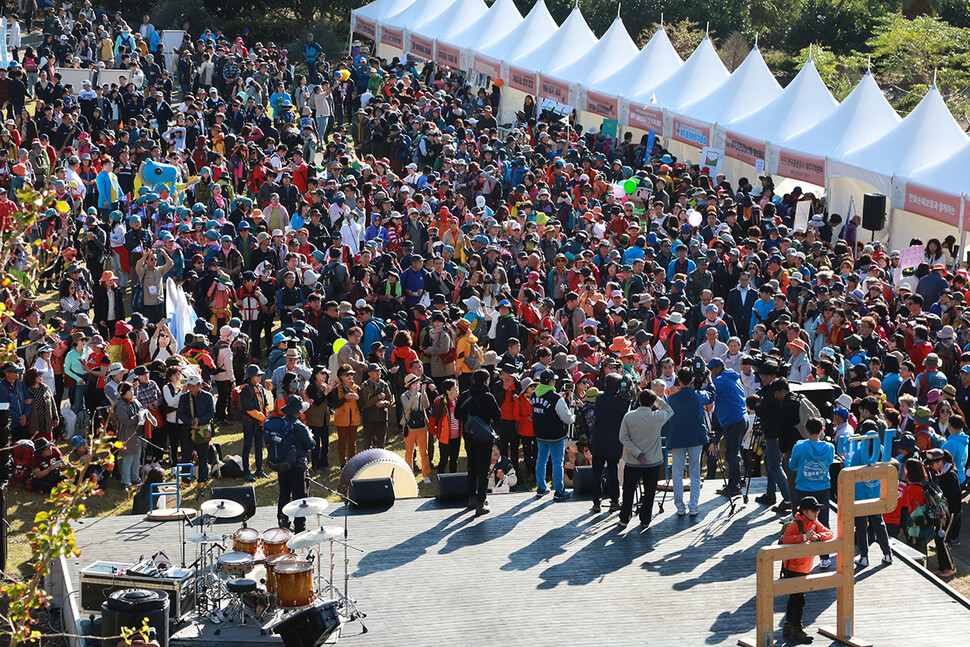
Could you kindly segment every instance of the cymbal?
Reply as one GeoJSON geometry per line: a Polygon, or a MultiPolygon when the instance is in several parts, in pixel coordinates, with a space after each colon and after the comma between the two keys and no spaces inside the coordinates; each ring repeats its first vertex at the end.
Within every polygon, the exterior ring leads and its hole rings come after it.
{"type": "Polygon", "coordinates": [[[189,534],[186,538],[187,541],[194,543],[217,543],[222,541],[222,537],[218,535],[202,532],[204,533],[195,533],[189,534]]]}
{"type": "Polygon", "coordinates": [[[201,509],[204,514],[217,518],[233,518],[243,515],[245,510],[242,505],[233,501],[225,499],[212,499],[202,504],[201,509]]]}
{"type": "Polygon", "coordinates": [[[342,533],[342,529],[335,527],[326,527],[303,532],[296,535],[286,543],[289,548],[294,550],[318,545],[330,539],[337,537],[342,533]]]}
{"type": "Polygon", "coordinates": [[[285,505],[282,511],[285,516],[292,517],[309,517],[323,514],[329,506],[329,502],[326,499],[318,497],[306,497],[289,503],[285,505]]]}

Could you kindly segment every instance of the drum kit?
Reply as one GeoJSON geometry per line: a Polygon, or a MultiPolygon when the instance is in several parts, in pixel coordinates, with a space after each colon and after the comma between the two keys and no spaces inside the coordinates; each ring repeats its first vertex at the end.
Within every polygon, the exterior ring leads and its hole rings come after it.
{"type": "Polygon", "coordinates": [[[321,523],[330,502],[320,497],[306,497],[287,504],[282,511],[290,518],[317,518],[318,527],[295,535],[287,528],[275,527],[261,532],[244,524],[230,535],[217,534],[212,525],[218,519],[234,519],[244,515],[243,506],[231,500],[215,499],[203,503],[201,507],[202,531],[187,535],[186,541],[197,545],[196,611],[199,616],[220,624],[232,619],[226,608],[234,599],[227,583],[238,578],[250,578],[265,586],[265,591],[256,591],[256,600],[264,599],[268,609],[284,613],[301,610],[327,599],[337,602],[337,607],[345,621],[359,620],[365,617],[348,593],[349,573],[349,549],[364,552],[346,541],[348,529],[335,526],[324,527],[321,523]],[[344,553],[343,590],[335,582],[335,550],[342,545],[344,553]],[[325,544],[329,544],[328,575],[322,573],[325,544]]]}

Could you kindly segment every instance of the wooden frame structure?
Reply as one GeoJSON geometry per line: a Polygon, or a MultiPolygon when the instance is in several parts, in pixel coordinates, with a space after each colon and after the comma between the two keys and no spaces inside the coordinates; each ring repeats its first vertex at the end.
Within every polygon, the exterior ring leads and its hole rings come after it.
{"type": "MultiPolygon", "coordinates": [[[[898,497],[898,472],[888,461],[869,465],[844,468],[840,473],[838,480],[839,501],[836,538],[821,542],[767,546],[760,549],[757,558],[756,641],[739,640],[738,644],[744,647],[771,647],[774,643],[774,597],[793,593],[837,589],[837,625],[835,629],[818,628],[819,633],[831,639],[851,647],[872,647],[855,637],[854,613],[854,541],[856,517],[886,513],[895,509],[898,497]],[[836,553],[837,568],[835,572],[813,573],[803,577],[775,579],[774,565],[777,561],[836,553]],[[880,481],[880,498],[855,501],[855,483],[880,481]]],[[[849,439],[853,441],[869,440],[869,435],[849,439]]]]}

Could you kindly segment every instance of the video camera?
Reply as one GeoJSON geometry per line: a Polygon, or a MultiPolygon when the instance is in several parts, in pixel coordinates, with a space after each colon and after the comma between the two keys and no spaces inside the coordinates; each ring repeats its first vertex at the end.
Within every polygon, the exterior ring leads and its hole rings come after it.
{"type": "Polygon", "coordinates": [[[693,378],[693,384],[695,389],[702,387],[706,382],[709,376],[709,371],[703,358],[698,356],[693,356],[685,366],[691,370],[693,378]]]}
{"type": "Polygon", "coordinates": [[[759,374],[763,372],[771,372],[778,378],[788,378],[791,368],[790,362],[786,362],[783,358],[758,351],[752,351],[748,353],[755,361],[755,372],[759,374]],[[764,368],[768,368],[768,371],[763,371],[764,368]]]}

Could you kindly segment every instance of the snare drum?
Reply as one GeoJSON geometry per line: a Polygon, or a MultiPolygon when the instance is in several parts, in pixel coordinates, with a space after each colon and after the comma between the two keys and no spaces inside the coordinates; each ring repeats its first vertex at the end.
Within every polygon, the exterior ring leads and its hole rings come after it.
{"type": "Polygon", "coordinates": [[[233,534],[233,551],[242,552],[252,555],[256,554],[259,546],[260,534],[257,530],[250,528],[241,528],[233,534]]]}
{"type": "Polygon", "coordinates": [[[253,556],[245,552],[234,551],[225,553],[218,558],[218,568],[220,572],[229,575],[244,575],[249,573],[253,568],[253,556]]]}
{"type": "Polygon", "coordinates": [[[275,565],[274,570],[276,594],[278,605],[282,608],[295,608],[309,606],[314,601],[312,565],[304,561],[283,560],[275,565]]]}
{"type": "Polygon", "coordinates": [[[281,563],[288,561],[298,561],[299,557],[290,553],[281,553],[265,559],[265,567],[266,575],[265,580],[267,592],[271,594],[275,593],[276,589],[275,567],[281,563]]]}
{"type": "Polygon", "coordinates": [[[272,528],[262,533],[262,537],[263,551],[266,558],[278,554],[291,553],[290,549],[286,546],[286,542],[293,536],[292,532],[283,528],[272,528]]]}

